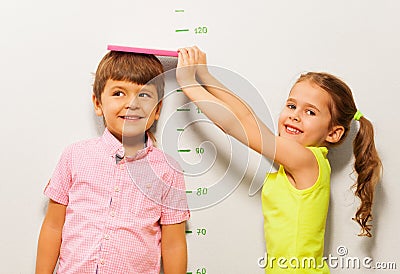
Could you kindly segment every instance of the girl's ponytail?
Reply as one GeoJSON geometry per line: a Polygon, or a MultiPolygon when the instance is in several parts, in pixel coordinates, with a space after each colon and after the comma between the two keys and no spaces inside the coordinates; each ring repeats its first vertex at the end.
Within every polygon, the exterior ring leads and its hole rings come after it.
{"type": "Polygon", "coordinates": [[[361,115],[357,120],[359,120],[359,130],[353,142],[353,150],[355,158],[354,168],[358,175],[356,183],[353,186],[355,190],[355,195],[360,199],[361,203],[353,219],[360,225],[362,230],[359,236],[366,236],[371,237],[371,225],[367,223],[372,219],[372,207],[375,188],[380,178],[381,172],[382,164],[377,152],[374,141],[374,130],[371,122],[361,115]]]}
{"type": "Polygon", "coordinates": [[[339,142],[330,145],[336,145],[341,143],[346,137],[353,119],[359,122],[359,130],[353,142],[353,150],[355,157],[355,162],[354,167],[357,174],[357,181],[353,186],[355,190],[355,195],[362,201],[353,219],[360,225],[362,230],[359,235],[371,237],[371,227],[368,222],[372,219],[372,206],[375,187],[380,179],[382,164],[375,147],[374,138],[374,131],[371,122],[364,117],[360,111],[358,111],[350,88],[340,79],[328,73],[310,72],[301,76],[297,82],[308,80],[316,85],[330,94],[332,101],[330,106],[331,120],[331,126],[340,125],[344,127],[344,132],[339,142]]]}

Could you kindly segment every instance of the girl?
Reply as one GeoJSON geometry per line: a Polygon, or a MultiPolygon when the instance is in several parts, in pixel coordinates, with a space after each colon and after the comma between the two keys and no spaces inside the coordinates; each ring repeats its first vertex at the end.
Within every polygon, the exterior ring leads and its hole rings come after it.
{"type": "Polygon", "coordinates": [[[373,128],[370,122],[357,110],[349,86],[331,74],[310,72],[301,76],[294,85],[291,90],[285,106],[280,115],[278,123],[278,136],[274,135],[256,116],[245,103],[226,88],[208,72],[206,65],[206,55],[196,47],[179,49],[177,80],[188,97],[197,104],[208,117],[225,132],[256,151],[280,164],[278,172],[267,176],[262,191],[262,205],[264,217],[264,225],[268,256],[266,273],[330,273],[323,258],[324,236],[326,219],[328,210],[330,185],[330,166],[327,158],[328,148],[343,141],[348,132],[352,118],[360,122],[360,129],[354,141],[355,169],[358,175],[355,194],[361,199],[361,204],[354,217],[361,227],[361,235],[371,237],[369,221],[371,217],[371,210],[375,186],[379,179],[381,163],[374,145],[373,128]],[[280,265],[274,264],[274,259],[280,259],[280,265]]]}
{"type": "Polygon", "coordinates": [[[76,143],[70,146],[65,150],[45,191],[50,200],[39,238],[36,268],[36,274],[53,273],[57,260],[59,260],[58,273],[147,273],[158,274],[160,270],[160,256],[163,260],[164,273],[186,273],[187,263],[187,254],[185,232],[185,221],[189,218],[183,176],[173,160],[153,145],[153,136],[149,129],[159,118],[164,88],[164,78],[157,76],[163,73],[162,65],[156,56],[112,51],[103,57],[96,72],[92,97],[96,115],[103,116],[106,128],[101,137],[76,143]],[[154,82],[147,83],[154,78],[154,82]]]}

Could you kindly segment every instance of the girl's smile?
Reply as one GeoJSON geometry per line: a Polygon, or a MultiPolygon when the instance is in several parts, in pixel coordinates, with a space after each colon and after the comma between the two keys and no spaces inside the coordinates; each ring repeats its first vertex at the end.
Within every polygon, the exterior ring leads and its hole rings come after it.
{"type": "Polygon", "coordinates": [[[289,134],[294,134],[294,135],[302,133],[303,132],[299,129],[293,126],[289,125],[285,125],[286,132],[289,134]]]}
{"type": "Polygon", "coordinates": [[[287,100],[286,105],[282,111],[279,118],[278,125],[279,135],[283,137],[292,139],[305,146],[325,146],[330,131],[331,113],[330,115],[329,105],[331,101],[330,95],[324,90],[320,88],[308,81],[303,81],[294,85],[287,100]]]}

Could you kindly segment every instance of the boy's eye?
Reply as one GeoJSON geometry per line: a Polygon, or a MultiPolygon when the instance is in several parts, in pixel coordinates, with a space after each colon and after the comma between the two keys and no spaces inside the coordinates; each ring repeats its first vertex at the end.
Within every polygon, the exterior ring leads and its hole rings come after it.
{"type": "Polygon", "coordinates": [[[292,109],[296,109],[296,106],[293,104],[287,104],[287,108],[292,109]]]}
{"type": "Polygon", "coordinates": [[[147,93],[139,93],[139,95],[137,96],[142,97],[149,97],[150,99],[151,95],[147,93]]]}
{"type": "Polygon", "coordinates": [[[121,91],[115,91],[113,94],[113,96],[122,96],[125,94],[121,91]]]}

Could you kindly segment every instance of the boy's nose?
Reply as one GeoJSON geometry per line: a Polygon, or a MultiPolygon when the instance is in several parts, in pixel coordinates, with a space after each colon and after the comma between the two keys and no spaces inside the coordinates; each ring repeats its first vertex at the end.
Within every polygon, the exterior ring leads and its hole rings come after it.
{"type": "Polygon", "coordinates": [[[137,96],[133,96],[135,97],[131,97],[128,101],[127,99],[126,106],[126,108],[133,109],[135,109],[139,107],[140,106],[139,99],[137,96]]]}

